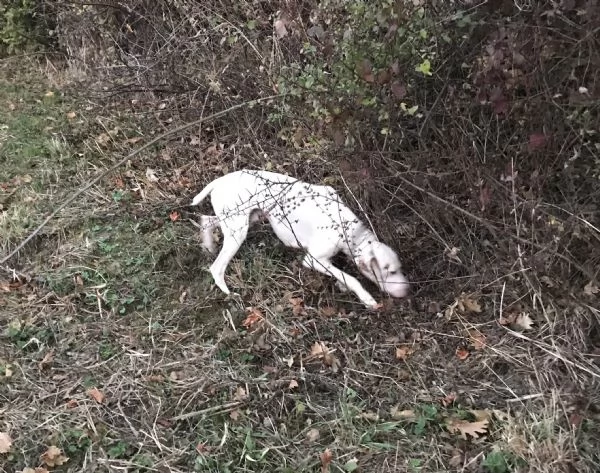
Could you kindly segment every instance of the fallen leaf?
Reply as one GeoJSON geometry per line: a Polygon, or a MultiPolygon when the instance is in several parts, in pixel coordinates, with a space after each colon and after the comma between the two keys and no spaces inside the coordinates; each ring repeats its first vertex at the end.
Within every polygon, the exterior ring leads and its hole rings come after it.
{"type": "Polygon", "coordinates": [[[125,188],[125,184],[122,177],[118,176],[116,176],[113,180],[114,184],[117,189],[123,189],[125,188]]]}
{"type": "Polygon", "coordinates": [[[5,365],[4,366],[4,378],[8,378],[12,377],[13,373],[12,369],[12,365],[8,364],[7,364],[5,365]]]}
{"type": "Polygon", "coordinates": [[[78,406],[78,401],[75,399],[71,399],[66,403],[66,407],[70,409],[74,408],[78,406]]]}
{"type": "Polygon", "coordinates": [[[50,97],[54,96],[54,92],[52,91],[48,91],[43,95],[46,97],[50,97]]]}
{"type": "Polygon", "coordinates": [[[591,281],[589,283],[584,286],[584,293],[589,296],[592,296],[599,293],[600,292],[600,288],[591,281]]]}
{"type": "Polygon", "coordinates": [[[293,379],[292,379],[289,384],[288,387],[289,389],[293,389],[298,387],[299,385],[297,381],[293,379]]]}
{"type": "Polygon", "coordinates": [[[302,315],[306,315],[306,312],[304,306],[303,299],[298,297],[293,297],[289,299],[289,301],[292,306],[292,311],[293,315],[297,316],[302,315]]]}
{"type": "Polygon", "coordinates": [[[27,467],[22,470],[21,473],[49,473],[49,471],[45,468],[41,467],[31,468],[27,467]]]}
{"type": "Polygon", "coordinates": [[[473,346],[475,350],[482,350],[485,346],[486,339],[485,335],[480,332],[476,330],[469,330],[468,333],[469,333],[470,341],[471,346],[473,346]]]}
{"type": "Polygon", "coordinates": [[[480,305],[478,301],[467,295],[462,293],[458,300],[458,309],[462,312],[471,312],[480,313],[482,310],[480,305]]]}
{"type": "Polygon", "coordinates": [[[40,457],[41,461],[46,465],[50,467],[60,466],[61,465],[68,461],[67,457],[63,455],[63,453],[61,449],[55,446],[50,446],[40,457]]]}
{"type": "Polygon", "coordinates": [[[201,454],[207,453],[210,449],[210,447],[206,445],[207,444],[203,442],[199,442],[196,446],[196,451],[201,454]]]}
{"type": "Polygon", "coordinates": [[[328,473],[330,470],[330,465],[333,458],[333,456],[332,452],[328,449],[325,450],[325,451],[320,454],[321,465],[321,469],[322,473],[328,473]]]}
{"type": "Polygon", "coordinates": [[[248,329],[260,321],[263,320],[263,316],[261,312],[258,308],[254,307],[250,307],[246,309],[248,314],[246,318],[241,324],[248,329]]]}
{"type": "Polygon", "coordinates": [[[329,351],[325,344],[322,342],[315,342],[311,348],[311,355],[316,357],[320,357],[324,355],[325,354],[329,353],[329,351]]]}
{"type": "Polygon", "coordinates": [[[450,419],[446,424],[448,430],[452,433],[459,433],[463,439],[468,439],[467,435],[469,435],[476,439],[483,435],[487,434],[487,427],[490,421],[486,420],[471,422],[455,419],[450,419]]]}
{"type": "Polygon", "coordinates": [[[528,149],[531,153],[531,151],[535,151],[544,147],[547,141],[547,136],[542,133],[534,133],[529,136],[528,149]]]}
{"type": "Polygon", "coordinates": [[[320,437],[320,433],[318,429],[314,428],[308,431],[306,435],[307,440],[312,443],[313,442],[317,441],[320,437]]]}
{"type": "Polygon", "coordinates": [[[133,137],[126,140],[127,143],[134,144],[138,142],[143,138],[138,136],[137,137],[133,137]]]}
{"type": "Polygon", "coordinates": [[[236,392],[234,396],[234,400],[237,401],[242,401],[247,399],[248,397],[248,393],[243,387],[239,386],[236,388],[236,392]]]}
{"type": "Polygon", "coordinates": [[[467,359],[468,358],[470,354],[468,350],[462,347],[458,347],[456,350],[456,355],[458,359],[462,361],[467,359]]]}
{"type": "Polygon", "coordinates": [[[391,417],[395,420],[399,420],[411,422],[416,420],[417,416],[414,411],[410,409],[404,410],[399,410],[397,406],[393,406],[390,411],[391,417]]]}
{"type": "Polygon", "coordinates": [[[401,99],[405,97],[407,92],[407,90],[405,86],[399,82],[397,81],[396,81],[391,84],[391,90],[393,94],[397,99],[401,99]]]}
{"type": "Polygon", "coordinates": [[[73,111],[69,111],[66,115],[68,119],[72,119],[76,117],[76,113],[73,111]]]}
{"type": "Polygon", "coordinates": [[[441,402],[442,406],[447,407],[453,404],[457,398],[457,394],[453,392],[440,399],[440,404],[441,402]]]}
{"type": "Polygon", "coordinates": [[[104,402],[105,396],[102,392],[95,387],[87,390],[86,393],[95,400],[95,401],[100,404],[104,402]]]}
{"type": "Polygon", "coordinates": [[[52,364],[53,360],[54,351],[50,349],[50,351],[46,353],[42,360],[40,361],[38,365],[39,369],[43,369],[52,364]]]}
{"type": "Polygon", "coordinates": [[[173,212],[170,212],[169,217],[172,222],[178,221],[179,220],[181,216],[179,212],[175,211],[171,211],[173,212]]]}
{"type": "Polygon", "coordinates": [[[364,81],[369,83],[373,83],[375,79],[373,72],[372,65],[371,61],[365,58],[358,62],[356,67],[357,73],[364,81]]]}
{"type": "Polygon", "coordinates": [[[145,175],[149,182],[158,182],[159,180],[160,179],[156,176],[156,172],[152,169],[148,167],[146,170],[145,175]]]}
{"type": "Polygon", "coordinates": [[[12,443],[12,439],[11,438],[8,434],[4,432],[0,432],[0,454],[8,453],[10,451],[12,443]]]}
{"type": "Polygon", "coordinates": [[[482,212],[486,209],[491,199],[491,189],[487,185],[483,185],[480,189],[479,201],[481,206],[480,209],[482,212]]]}
{"type": "Polygon", "coordinates": [[[338,310],[335,307],[327,306],[320,309],[321,315],[322,315],[326,317],[334,317],[338,314],[338,310]]]}
{"type": "Polygon", "coordinates": [[[514,323],[516,327],[521,329],[524,330],[528,330],[532,329],[534,323],[529,314],[525,313],[520,313],[516,318],[514,323]]]}
{"type": "Polygon", "coordinates": [[[415,348],[413,346],[403,345],[405,346],[396,347],[396,358],[402,360],[406,360],[409,356],[415,352],[415,348]]]}
{"type": "Polygon", "coordinates": [[[282,19],[279,19],[274,22],[274,28],[278,38],[282,38],[286,36],[288,33],[286,26],[286,22],[282,19]]]}
{"type": "Polygon", "coordinates": [[[241,413],[238,409],[234,409],[236,410],[231,411],[229,415],[232,420],[237,421],[239,418],[241,414],[241,413]]]}

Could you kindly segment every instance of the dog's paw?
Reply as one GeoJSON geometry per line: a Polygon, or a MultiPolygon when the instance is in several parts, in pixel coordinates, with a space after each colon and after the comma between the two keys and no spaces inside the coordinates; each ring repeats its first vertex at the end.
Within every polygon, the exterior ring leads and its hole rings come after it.
{"type": "Polygon", "coordinates": [[[384,308],[384,304],[383,303],[379,303],[375,301],[373,303],[368,305],[367,307],[372,310],[379,311],[384,308]]]}

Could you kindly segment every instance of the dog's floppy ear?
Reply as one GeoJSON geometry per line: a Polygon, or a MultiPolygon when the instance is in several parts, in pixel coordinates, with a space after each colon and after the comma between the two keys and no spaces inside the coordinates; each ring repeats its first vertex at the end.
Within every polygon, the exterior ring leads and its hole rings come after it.
{"type": "Polygon", "coordinates": [[[373,272],[375,276],[380,278],[382,276],[382,272],[379,263],[375,257],[370,258],[370,268],[372,272],[373,272]]]}

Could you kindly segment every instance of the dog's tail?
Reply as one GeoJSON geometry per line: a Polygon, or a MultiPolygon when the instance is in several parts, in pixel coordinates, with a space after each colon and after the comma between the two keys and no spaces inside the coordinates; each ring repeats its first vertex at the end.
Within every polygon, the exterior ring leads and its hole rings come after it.
{"type": "Polygon", "coordinates": [[[200,204],[212,191],[214,188],[214,184],[215,180],[213,182],[209,183],[201,192],[194,197],[192,203],[189,205],[193,206],[196,206],[200,204]]]}

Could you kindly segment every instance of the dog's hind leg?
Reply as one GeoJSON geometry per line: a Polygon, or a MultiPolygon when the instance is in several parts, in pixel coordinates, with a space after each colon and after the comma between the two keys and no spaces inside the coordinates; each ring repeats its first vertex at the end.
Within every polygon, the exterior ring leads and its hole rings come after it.
{"type": "Polygon", "coordinates": [[[246,238],[248,230],[249,220],[247,214],[234,217],[228,217],[225,223],[221,222],[221,226],[223,234],[223,244],[220,253],[210,267],[210,271],[214,279],[217,286],[226,294],[231,294],[227,286],[224,278],[226,269],[230,261],[235,255],[246,238]]]}
{"type": "Polygon", "coordinates": [[[219,218],[216,216],[208,216],[202,215],[200,219],[201,231],[201,241],[202,247],[211,253],[216,253],[216,247],[213,234],[214,229],[220,226],[219,222],[219,218]]]}

